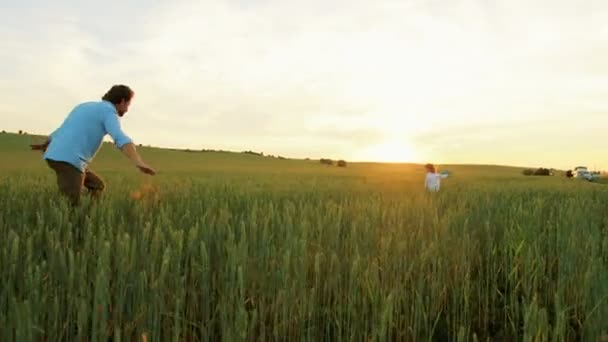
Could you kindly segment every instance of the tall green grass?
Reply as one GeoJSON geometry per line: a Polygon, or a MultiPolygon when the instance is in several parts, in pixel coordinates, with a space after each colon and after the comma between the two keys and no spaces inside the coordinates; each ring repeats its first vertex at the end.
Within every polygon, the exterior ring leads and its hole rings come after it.
{"type": "Polygon", "coordinates": [[[140,185],[134,177],[105,172],[109,190],[98,204],[85,202],[82,209],[73,211],[57,198],[53,177],[47,173],[16,173],[0,177],[0,340],[5,341],[113,340],[186,341],[224,340],[228,341],[411,340],[469,341],[474,340],[595,340],[608,333],[608,192],[604,186],[557,179],[526,178],[517,174],[501,178],[469,176],[464,168],[446,181],[441,192],[431,195],[422,191],[422,171],[404,177],[397,171],[381,172],[370,166],[363,170],[328,171],[317,165],[319,170],[283,173],[278,170],[227,173],[200,170],[198,175],[173,172],[154,179],[155,191],[133,201],[128,192],[140,185]]]}

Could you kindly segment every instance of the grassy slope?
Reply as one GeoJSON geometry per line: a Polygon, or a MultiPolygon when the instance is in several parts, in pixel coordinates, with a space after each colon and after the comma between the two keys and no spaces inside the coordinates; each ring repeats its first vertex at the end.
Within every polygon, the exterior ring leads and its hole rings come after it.
{"type": "MultiPolygon", "coordinates": [[[[332,172],[332,171],[344,173],[344,169],[319,165],[318,161],[312,160],[288,159],[284,160],[232,152],[190,152],[156,148],[140,147],[139,150],[145,159],[162,171],[171,172],[211,172],[215,171],[230,172],[239,172],[243,170],[250,172],[256,172],[283,173],[287,172],[304,173],[332,172]]],[[[0,170],[9,171],[31,171],[40,166],[40,154],[30,151],[28,144],[44,140],[40,137],[29,135],[21,135],[6,133],[0,135],[0,157],[10,162],[1,164],[0,170]]],[[[520,174],[522,168],[503,166],[477,165],[443,165],[442,169],[448,169],[456,173],[471,176],[478,176],[490,174],[494,176],[507,177],[520,174]]],[[[398,164],[378,163],[349,163],[347,170],[357,173],[370,173],[414,172],[423,173],[422,165],[403,163],[398,164]]],[[[129,165],[123,155],[110,144],[106,142],[95,159],[91,167],[97,170],[111,171],[128,169],[129,165]]]]}
{"type": "MultiPolygon", "coordinates": [[[[220,179],[224,181],[239,180],[249,181],[253,179],[262,186],[273,185],[289,188],[296,184],[315,184],[317,180],[322,180],[325,185],[333,183],[332,188],[338,190],[342,187],[357,187],[385,191],[398,192],[411,187],[422,188],[425,172],[421,164],[349,163],[347,168],[322,165],[316,160],[278,159],[231,152],[189,152],[155,148],[142,147],[138,149],[145,160],[159,171],[158,181],[197,178],[220,179]]],[[[560,171],[556,177],[522,177],[522,167],[483,165],[441,165],[441,169],[451,170],[454,176],[444,182],[446,186],[458,186],[467,187],[480,185],[537,184],[544,186],[560,185],[573,182],[562,177],[560,171]]],[[[0,159],[4,161],[0,166],[0,174],[6,175],[19,173],[45,175],[52,174],[43,162],[40,152],[29,150],[29,143],[40,142],[42,138],[29,135],[8,134],[0,134],[0,159]]],[[[105,178],[120,177],[136,177],[138,173],[120,152],[108,143],[103,146],[90,167],[105,178]]],[[[579,186],[595,186],[584,182],[575,182],[579,186]]]]}

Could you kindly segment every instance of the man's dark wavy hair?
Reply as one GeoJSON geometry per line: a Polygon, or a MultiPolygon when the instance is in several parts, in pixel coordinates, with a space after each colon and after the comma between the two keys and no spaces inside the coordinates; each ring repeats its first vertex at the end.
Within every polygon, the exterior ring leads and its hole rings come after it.
{"type": "Polygon", "coordinates": [[[113,85],[111,89],[107,91],[105,95],[103,95],[102,100],[108,101],[115,105],[121,103],[123,100],[130,101],[134,94],[132,89],[125,85],[113,85]]]}

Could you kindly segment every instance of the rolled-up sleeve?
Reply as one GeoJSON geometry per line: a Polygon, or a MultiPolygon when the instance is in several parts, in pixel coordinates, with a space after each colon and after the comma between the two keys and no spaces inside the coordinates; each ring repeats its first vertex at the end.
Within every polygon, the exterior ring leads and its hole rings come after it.
{"type": "Polygon", "coordinates": [[[105,112],[104,115],[104,125],[106,132],[110,135],[113,140],[115,144],[119,149],[128,143],[132,143],[132,139],[129,137],[122,131],[118,117],[115,113],[111,112],[105,112]]]}

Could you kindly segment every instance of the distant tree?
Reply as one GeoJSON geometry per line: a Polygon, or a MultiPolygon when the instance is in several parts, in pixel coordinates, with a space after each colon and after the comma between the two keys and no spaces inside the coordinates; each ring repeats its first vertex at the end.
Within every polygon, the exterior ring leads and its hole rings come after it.
{"type": "Polygon", "coordinates": [[[337,166],[340,167],[346,167],[347,165],[346,161],[342,160],[340,160],[337,162],[337,166]]]}
{"type": "Polygon", "coordinates": [[[248,150],[249,151],[244,151],[240,153],[253,155],[260,156],[264,156],[263,152],[256,152],[248,150]]]}
{"type": "Polygon", "coordinates": [[[20,129],[18,132],[19,135],[22,135],[23,133],[22,129],[21,131],[20,129]]]}
{"type": "Polygon", "coordinates": [[[534,170],[530,169],[524,169],[522,172],[523,175],[528,176],[532,175],[534,174],[534,170]]]}
{"type": "Polygon", "coordinates": [[[6,131],[4,130],[1,131],[2,134],[6,134],[6,131]]]}
{"type": "Polygon", "coordinates": [[[333,160],[325,158],[321,158],[320,161],[321,164],[329,165],[333,165],[333,160]]]}
{"type": "Polygon", "coordinates": [[[567,170],[566,172],[566,176],[567,178],[571,178],[575,176],[574,175],[572,171],[573,170],[567,170]]]}
{"type": "Polygon", "coordinates": [[[547,176],[551,175],[551,171],[549,169],[545,168],[538,168],[534,173],[534,175],[543,176],[547,176]]]}

